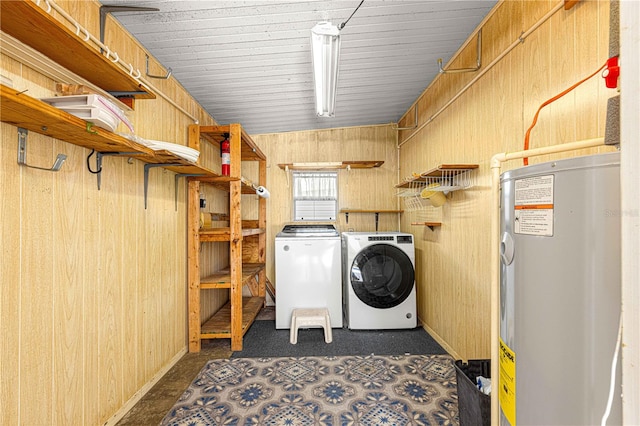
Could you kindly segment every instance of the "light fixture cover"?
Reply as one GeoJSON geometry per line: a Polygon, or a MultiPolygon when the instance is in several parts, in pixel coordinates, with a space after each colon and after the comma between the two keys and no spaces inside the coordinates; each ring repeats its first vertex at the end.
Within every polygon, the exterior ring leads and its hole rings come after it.
{"type": "Polygon", "coordinates": [[[319,22],[311,30],[312,59],[314,80],[316,113],[320,117],[334,117],[337,84],[339,56],[340,54],[340,32],[337,27],[329,22],[319,22]]]}

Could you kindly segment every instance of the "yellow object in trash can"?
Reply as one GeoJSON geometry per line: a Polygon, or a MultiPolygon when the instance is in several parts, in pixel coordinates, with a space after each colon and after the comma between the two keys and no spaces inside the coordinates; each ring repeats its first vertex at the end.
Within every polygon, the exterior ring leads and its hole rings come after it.
{"type": "Polygon", "coordinates": [[[443,205],[446,201],[446,197],[444,193],[435,189],[441,185],[438,183],[433,183],[426,186],[420,193],[420,197],[424,199],[428,199],[433,207],[439,207],[443,205]]]}

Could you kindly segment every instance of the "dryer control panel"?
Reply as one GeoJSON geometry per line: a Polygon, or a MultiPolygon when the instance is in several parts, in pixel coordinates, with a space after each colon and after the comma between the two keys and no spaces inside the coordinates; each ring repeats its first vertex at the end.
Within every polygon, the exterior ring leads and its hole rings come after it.
{"type": "Polygon", "coordinates": [[[397,243],[400,244],[412,244],[412,236],[410,235],[400,235],[398,236],[397,237],[397,243]]]}
{"type": "Polygon", "coordinates": [[[369,236],[368,239],[368,241],[394,241],[395,237],[396,236],[369,236]]]}

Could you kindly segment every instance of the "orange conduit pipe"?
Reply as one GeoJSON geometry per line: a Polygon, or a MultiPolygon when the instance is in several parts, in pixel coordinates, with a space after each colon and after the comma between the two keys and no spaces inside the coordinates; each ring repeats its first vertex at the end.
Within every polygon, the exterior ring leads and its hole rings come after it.
{"type": "MultiPolygon", "coordinates": [[[[524,151],[527,151],[529,148],[530,134],[534,126],[536,125],[539,114],[543,107],[553,102],[562,97],[573,90],[577,87],[597,74],[603,70],[606,67],[607,63],[606,61],[600,68],[587,77],[580,81],[576,83],[562,92],[546,101],[539,107],[533,119],[532,123],[528,129],[525,135],[524,144],[524,151]]],[[[523,157],[523,163],[525,166],[528,165],[528,157],[523,157]]]]}

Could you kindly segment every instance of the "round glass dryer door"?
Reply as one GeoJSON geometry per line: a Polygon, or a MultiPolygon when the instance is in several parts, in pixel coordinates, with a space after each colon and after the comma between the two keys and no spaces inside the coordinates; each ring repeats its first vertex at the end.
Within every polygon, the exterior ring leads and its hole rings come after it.
{"type": "Polygon", "coordinates": [[[415,278],[413,265],[409,257],[400,249],[394,246],[386,244],[373,244],[362,250],[353,261],[350,272],[352,288],[359,299],[366,304],[372,307],[383,309],[395,307],[401,303],[410,295],[413,288],[415,278]]]}

